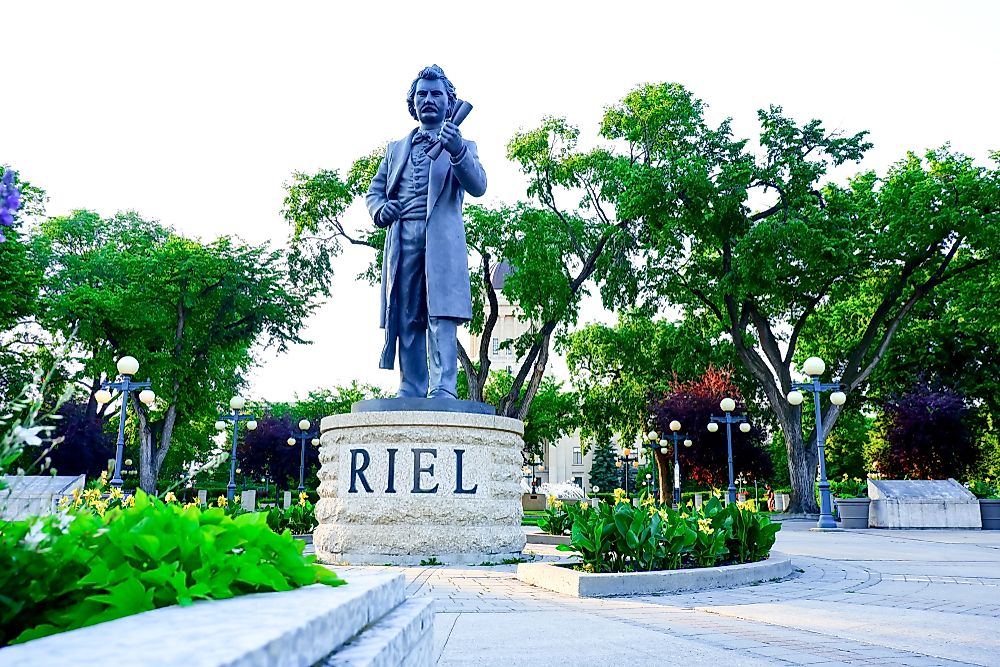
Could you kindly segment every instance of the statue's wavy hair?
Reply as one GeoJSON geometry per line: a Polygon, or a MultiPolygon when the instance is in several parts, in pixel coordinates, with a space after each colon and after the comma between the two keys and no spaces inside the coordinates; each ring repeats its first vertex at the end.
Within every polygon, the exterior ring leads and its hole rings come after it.
{"type": "Polygon", "coordinates": [[[411,84],[407,97],[407,104],[410,115],[416,120],[419,120],[418,115],[413,100],[416,90],[417,83],[420,79],[433,80],[442,80],[444,83],[449,102],[449,112],[446,116],[450,116],[455,104],[457,97],[455,88],[443,71],[438,65],[434,64],[421,70],[411,84]]]}

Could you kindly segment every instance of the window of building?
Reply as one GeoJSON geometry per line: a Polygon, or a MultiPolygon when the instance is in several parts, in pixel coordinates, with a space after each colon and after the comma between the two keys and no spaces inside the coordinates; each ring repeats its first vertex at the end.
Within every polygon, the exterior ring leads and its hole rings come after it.
{"type": "Polygon", "coordinates": [[[582,488],[583,488],[583,477],[581,476],[575,476],[573,479],[573,483],[582,488]]]}
{"type": "Polygon", "coordinates": [[[492,346],[492,354],[498,354],[499,352],[499,338],[495,337],[491,340],[492,346]]]}
{"type": "Polygon", "coordinates": [[[581,447],[578,446],[573,448],[573,465],[582,465],[583,461],[581,447]]]}

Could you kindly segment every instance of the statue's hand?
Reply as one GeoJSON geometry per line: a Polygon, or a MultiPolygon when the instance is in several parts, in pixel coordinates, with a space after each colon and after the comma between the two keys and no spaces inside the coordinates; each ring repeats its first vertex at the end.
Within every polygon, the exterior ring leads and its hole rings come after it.
{"type": "Polygon", "coordinates": [[[441,128],[439,135],[445,149],[453,156],[457,156],[464,148],[464,144],[461,133],[458,127],[450,121],[446,121],[441,128]]]}
{"type": "Polygon", "coordinates": [[[380,212],[379,215],[381,225],[387,227],[399,219],[401,212],[401,206],[398,200],[389,200],[383,207],[380,212]]]}

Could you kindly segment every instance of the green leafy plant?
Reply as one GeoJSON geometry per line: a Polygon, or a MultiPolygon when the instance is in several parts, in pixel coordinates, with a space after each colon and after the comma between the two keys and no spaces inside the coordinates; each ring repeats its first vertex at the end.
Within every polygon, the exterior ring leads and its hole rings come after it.
{"type": "Polygon", "coordinates": [[[309,502],[306,492],[300,492],[298,503],[284,509],[274,508],[268,512],[267,524],[276,532],[281,532],[287,529],[293,534],[298,535],[311,534],[318,524],[313,503],[309,502]]]}
{"type": "Polygon", "coordinates": [[[286,534],[278,535],[268,528],[264,513],[246,513],[234,518],[218,507],[205,509],[166,502],[137,492],[133,506],[108,509],[103,516],[94,511],[71,511],[46,517],[0,523],[0,645],[17,643],[173,604],[187,605],[198,599],[222,599],[255,592],[284,591],[315,583],[339,585],[345,582],[302,552],[305,545],[286,534]]]}
{"type": "Polygon", "coordinates": [[[441,562],[435,557],[433,556],[426,559],[422,559],[419,563],[419,565],[424,566],[432,566],[445,565],[441,562]]]}
{"type": "Polygon", "coordinates": [[[867,479],[863,479],[855,477],[851,478],[845,473],[841,479],[832,479],[829,481],[831,494],[839,498],[868,498],[868,490],[867,479]]]}
{"type": "Polygon", "coordinates": [[[682,512],[653,506],[635,507],[626,502],[601,504],[595,509],[578,512],[573,521],[570,545],[559,545],[558,550],[576,553],[581,559],[579,569],[590,572],[621,572],[672,569],[683,567],[706,567],[729,563],[749,562],[767,558],[781,524],[772,523],[767,515],[736,504],[724,506],[716,499],[710,499],[699,511],[686,506],[682,512]]]}
{"type": "Polygon", "coordinates": [[[966,486],[978,499],[995,499],[1000,498],[997,487],[990,483],[989,479],[984,480],[973,480],[967,483],[966,486]]]}

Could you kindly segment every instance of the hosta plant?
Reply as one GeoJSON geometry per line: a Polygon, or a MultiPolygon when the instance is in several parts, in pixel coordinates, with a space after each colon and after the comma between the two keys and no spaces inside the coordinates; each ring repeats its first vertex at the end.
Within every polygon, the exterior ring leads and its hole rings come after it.
{"type": "Polygon", "coordinates": [[[134,505],[106,509],[102,515],[96,511],[68,511],[52,516],[0,523],[0,646],[17,643],[169,605],[186,605],[200,599],[222,599],[255,592],[284,591],[316,583],[335,585],[345,583],[331,571],[314,563],[315,556],[303,557],[304,544],[288,535],[278,535],[267,526],[265,513],[246,513],[233,518],[220,506],[206,509],[164,502],[139,492],[134,497],[134,505]]]}

